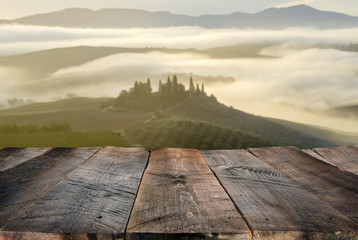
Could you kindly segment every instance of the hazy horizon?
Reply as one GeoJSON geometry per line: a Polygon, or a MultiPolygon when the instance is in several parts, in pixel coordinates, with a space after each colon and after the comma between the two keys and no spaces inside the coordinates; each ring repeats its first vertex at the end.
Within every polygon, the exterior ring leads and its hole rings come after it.
{"type": "Polygon", "coordinates": [[[229,0],[219,1],[215,0],[207,1],[201,0],[193,2],[187,0],[178,2],[163,0],[156,0],[149,2],[141,0],[128,1],[120,0],[105,0],[100,2],[91,0],[81,3],[68,0],[45,2],[38,0],[29,0],[25,2],[18,0],[14,0],[2,3],[3,7],[0,11],[2,19],[13,19],[38,14],[57,11],[68,8],[87,8],[97,10],[107,8],[115,8],[140,9],[150,11],[168,11],[175,14],[182,14],[196,16],[210,14],[229,14],[235,12],[256,13],[272,7],[281,8],[304,4],[322,10],[340,12],[353,16],[358,16],[358,2],[354,0],[342,0],[338,2],[335,0],[258,0],[250,1],[249,5],[246,0],[229,0]],[[22,6],[20,9],[18,6],[22,6]]]}
{"type": "MultiPolygon", "coordinates": [[[[116,97],[121,90],[126,89],[136,81],[145,81],[149,76],[155,85],[160,78],[164,80],[168,74],[178,74],[187,77],[178,80],[188,85],[188,75],[193,74],[195,78],[205,81],[210,78],[206,85],[207,93],[214,94],[222,103],[257,115],[278,118],[347,131],[358,131],[358,124],[356,120],[337,117],[323,118],[321,114],[335,107],[350,104],[358,104],[358,50],[343,50],[350,44],[358,44],[358,28],[319,29],[315,28],[293,27],[277,30],[248,28],[244,29],[225,28],[215,29],[188,26],[159,28],[80,28],[37,26],[13,24],[2,24],[0,28],[0,56],[7,56],[44,50],[80,46],[138,48],[159,48],[157,51],[110,53],[97,57],[86,58],[73,64],[66,64],[66,55],[55,55],[44,61],[42,66],[27,60],[25,56],[17,56],[9,58],[0,57],[0,102],[4,106],[9,98],[33,99],[35,101],[46,101],[72,93],[87,97],[116,97]],[[206,51],[206,49],[221,47],[229,49],[225,54],[218,50],[206,51]],[[163,52],[160,48],[174,49],[184,49],[176,52],[163,52]],[[230,82],[220,82],[222,77],[234,80],[230,82]]],[[[71,59],[76,60],[75,54],[71,59]]]]}

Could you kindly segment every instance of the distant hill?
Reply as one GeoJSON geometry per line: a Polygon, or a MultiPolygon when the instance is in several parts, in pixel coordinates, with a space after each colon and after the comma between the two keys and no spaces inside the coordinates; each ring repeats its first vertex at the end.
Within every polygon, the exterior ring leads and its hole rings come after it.
{"type": "Polygon", "coordinates": [[[329,110],[328,113],[334,115],[339,115],[343,117],[345,117],[356,118],[358,121],[358,104],[350,104],[352,105],[348,105],[336,107],[329,110]]]}
{"type": "Polygon", "coordinates": [[[358,18],[344,14],[333,12],[321,11],[305,5],[298,5],[293,7],[283,8],[270,8],[260,12],[252,14],[236,12],[228,15],[204,15],[196,17],[192,16],[174,14],[162,11],[158,12],[150,12],[142,10],[128,9],[104,9],[96,11],[80,8],[65,9],[61,11],[34,15],[12,20],[1,20],[0,23],[13,23],[29,25],[74,27],[99,28],[133,28],[137,27],[144,28],[182,26],[198,26],[206,28],[258,28],[279,29],[287,27],[306,27],[329,28],[337,28],[358,27],[358,18]]]}
{"type": "MultiPolygon", "coordinates": [[[[277,45],[278,44],[241,44],[211,48],[199,50],[191,48],[189,49],[162,48],[134,48],[112,47],[79,46],[64,48],[57,48],[7,56],[0,56],[0,66],[6,66],[24,69],[29,73],[30,77],[42,77],[53,73],[61,69],[81,65],[95,60],[101,58],[116,54],[125,53],[145,53],[154,52],[178,54],[182,53],[199,54],[218,59],[223,58],[267,58],[267,56],[262,55],[261,52],[264,48],[277,45]]],[[[301,49],[313,48],[334,49],[345,51],[358,52],[358,44],[349,44],[345,45],[333,44],[315,44],[313,45],[302,45],[301,49]]]]}
{"type": "Polygon", "coordinates": [[[106,47],[77,46],[79,47],[59,48],[39,51],[9,56],[0,57],[0,65],[26,69],[35,76],[45,76],[63,68],[77,66],[94,60],[100,58],[115,54],[124,53],[145,53],[153,51],[157,51],[167,53],[198,52],[193,49],[189,50],[181,49],[155,48],[128,48],[106,47]]]}
{"type": "Polygon", "coordinates": [[[60,69],[75,66],[81,65],[99,58],[122,53],[141,53],[158,52],[171,54],[180,53],[203,54],[213,58],[230,58],[253,57],[264,57],[260,55],[260,50],[267,45],[251,44],[253,45],[245,44],[243,45],[229,46],[205,49],[204,50],[188,49],[158,48],[131,48],[109,47],[75,46],[75,47],[50,49],[21,54],[0,57],[0,66],[6,66],[26,69],[34,77],[39,77],[51,74],[60,69]]]}

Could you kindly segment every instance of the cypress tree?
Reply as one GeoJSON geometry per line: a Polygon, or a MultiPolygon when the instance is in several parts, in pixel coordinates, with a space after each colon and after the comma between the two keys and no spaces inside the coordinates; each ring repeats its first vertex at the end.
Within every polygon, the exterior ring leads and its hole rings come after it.
{"type": "Polygon", "coordinates": [[[158,88],[158,92],[161,93],[162,89],[162,82],[160,78],[158,88]]]}
{"type": "Polygon", "coordinates": [[[190,78],[190,84],[189,91],[195,91],[195,87],[193,82],[192,75],[190,78]]]}
{"type": "Polygon", "coordinates": [[[134,88],[134,95],[137,96],[139,92],[139,85],[137,81],[135,81],[134,88]]]}
{"type": "Polygon", "coordinates": [[[176,95],[178,92],[178,82],[176,74],[175,76],[174,74],[173,79],[172,86],[174,95],[176,95]]]}
{"type": "Polygon", "coordinates": [[[148,93],[151,93],[152,91],[150,79],[148,77],[147,82],[147,89],[148,93]]]}
{"type": "Polygon", "coordinates": [[[202,83],[202,93],[204,96],[205,92],[204,87],[204,83],[202,83]]]}
{"type": "Polygon", "coordinates": [[[172,85],[170,77],[168,75],[167,84],[167,92],[168,90],[167,94],[170,95],[172,94],[172,85]]]}
{"type": "Polygon", "coordinates": [[[197,83],[196,88],[196,94],[199,95],[200,95],[199,83],[198,85],[197,83]]]}

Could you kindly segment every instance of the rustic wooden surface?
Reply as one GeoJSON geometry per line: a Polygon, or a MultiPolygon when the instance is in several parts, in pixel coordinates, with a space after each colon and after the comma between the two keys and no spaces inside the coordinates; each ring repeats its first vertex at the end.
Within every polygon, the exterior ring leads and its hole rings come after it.
{"type": "Polygon", "coordinates": [[[187,238],[188,234],[194,237],[230,237],[233,239],[251,239],[250,230],[231,201],[199,154],[198,150],[172,149],[161,149],[153,151],[146,171],[144,175],[134,207],[130,219],[127,232],[129,239],[141,239],[149,233],[152,234],[150,239],[172,239],[187,238]]]}
{"type": "Polygon", "coordinates": [[[202,151],[183,149],[157,149],[150,153],[147,149],[110,147],[104,148],[73,148],[35,149],[7,148],[0,151],[0,240],[9,239],[189,239],[225,239],[283,240],[298,239],[358,239],[358,197],[357,154],[358,146],[352,147],[328,148],[309,150],[302,150],[292,147],[280,147],[243,150],[224,150],[202,151]]]}
{"type": "Polygon", "coordinates": [[[268,164],[281,173],[295,181],[300,186],[309,191],[318,198],[322,199],[332,207],[353,221],[358,225],[358,176],[350,172],[342,171],[337,167],[326,163],[294,147],[276,147],[272,148],[265,148],[249,149],[254,155],[268,164]]]}
{"type": "Polygon", "coordinates": [[[203,151],[201,152],[207,162],[242,213],[252,230],[257,239],[274,239],[279,236],[283,239],[297,238],[299,236],[305,236],[314,239],[323,232],[326,239],[333,236],[348,239],[354,235],[354,223],[322,201],[287,177],[246,151],[244,150],[218,150],[216,151],[203,151]]]}
{"type": "Polygon", "coordinates": [[[356,147],[340,147],[336,148],[318,148],[314,149],[314,151],[332,164],[336,166],[342,170],[351,172],[357,175],[358,175],[358,148],[356,147]]]}
{"type": "Polygon", "coordinates": [[[0,171],[3,171],[13,167],[26,161],[43,154],[51,148],[5,148],[1,150],[0,151],[0,171]]]}
{"type": "Polygon", "coordinates": [[[91,234],[97,237],[96,233],[99,233],[111,240],[114,237],[119,238],[123,237],[130,213],[132,208],[142,175],[146,166],[149,154],[145,149],[134,149],[106,147],[84,162],[76,169],[71,172],[63,179],[41,196],[41,198],[31,204],[22,215],[3,226],[2,230],[8,232],[15,232],[19,228],[24,232],[63,233],[70,236],[87,237],[87,233],[91,234]]]}
{"type": "Polygon", "coordinates": [[[82,164],[90,157],[98,151],[98,148],[55,148],[43,154],[16,166],[0,173],[0,227],[3,230],[5,224],[12,220],[22,216],[30,206],[34,204],[46,191],[54,186],[68,175],[72,171],[82,164]]]}

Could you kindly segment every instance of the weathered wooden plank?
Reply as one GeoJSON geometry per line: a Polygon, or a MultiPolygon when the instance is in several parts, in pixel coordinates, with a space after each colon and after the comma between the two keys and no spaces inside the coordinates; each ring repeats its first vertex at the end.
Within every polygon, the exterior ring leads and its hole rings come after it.
{"type": "Polygon", "coordinates": [[[1,150],[0,151],[0,171],[3,171],[29,160],[33,158],[43,154],[49,150],[51,148],[5,148],[1,150]]]}
{"type": "Polygon", "coordinates": [[[315,152],[321,156],[329,162],[333,164],[343,171],[348,171],[358,175],[358,148],[354,147],[338,147],[336,148],[318,148],[314,149],[314,153],[315,152]]]}
{"type": "Polygon", "coordinates": [[[301,236],[306,236],[312,239],[326,239],[333,236],[338,237],[341,239],[349,238],[355,234],[353,222],[335,210],[329,207],[325,202],[318,199],[308,191],[302,188],[293,181],[276,171],[270,166],[244,150],[217,150],[213,151],[201,151],[202,155],[232,199],[245,218],[254,233],[254,239],[297,239],[301,236]]]}
{"type": "Polygon", "coordinates": [[[121,238],[124,234],[144,170],[148,161],[149,153],[146,149],[133,149],[113,147],[107,147],[101,150],[71,173],[64,179],[49,190],[32,206],[19,218],[7,223],[1,230],[11,232],[20,232],[64,233],[70,236],[80,236],[87,237],[87,232],[98,238],[97,234],[103,234],[112,238],[121,238]]]}
{"type": "Polygon", "coordinates": [[[150,160],[142,181],[129,223],[127,231],[127,239],[194,239],[198,238],[217,239],[225,238],[230,239],[250,239],[251,232],[226,193],[201,157],[199,151],[186,149],[159,149],[152,152],[150,160]]]}
{"type": "MultiPolygon", "coordinates": [[[[323,200],[333,208],[349,218],[357,224],[358,222],[358,176],[350,172],[342,171],[338,168],[330,164],[324,162],[305,153],[294,147],[275,147],[273,148],[268,148],[248,149],[251,153],[271,166],[276,170],[292,179],[302,187],[306,189],[319,198],[323,200]]],[[[356,225],[354,229],[358,228],[356,225]]]]}
{"type": "Polygon", "coordinates": [[[106,234],[90,234],[92,233],[84,234],[79,234],[69,235],[58,233],[49,233],[29,232],[0,232],[0,240],[95,240],[111,240],[115,239],[117,240],[121,240],[124,238],[115,238],[114,236],[106,234]]]}
{"type": "Polygon", "coordinates": [[[15,219],[20,216],[41,197],[47,191],[67,176],[72,171],[81,165],[100,149],[98,148],[54,148],[46,153],[0,173],[0,228],[13,219],[15,219]]]}
{"type": "Polygon", "coordinates": [[[356,232],[347,233],[343,236],[342,237],[342,233],[338,232],[334,233],[316,232],[317,233],[309,232],[290,232],[288,237],[288,235],[287,234],[280,232],[266,232],[260,231],[262,232],[256,232],[254,235],[254,239],[257,240],[311,240],[344,240],[357,240],[357,236],[358,237],[356,232]]]}

